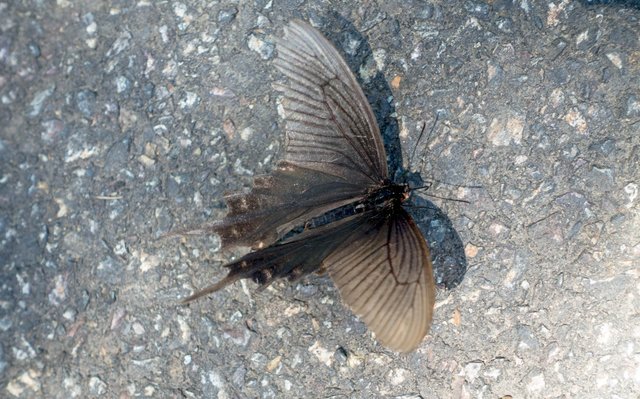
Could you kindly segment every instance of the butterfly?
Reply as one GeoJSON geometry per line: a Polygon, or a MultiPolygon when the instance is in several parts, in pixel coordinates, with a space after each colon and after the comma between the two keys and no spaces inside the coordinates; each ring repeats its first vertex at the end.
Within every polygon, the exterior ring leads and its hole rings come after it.
{"type": "Polygon", "coordinates": [[[408,185],[394,183],[389,176],[386,155],[378,125],[368,101],[348,66],[337,50],[317,29],[300,20],[293,20],[284,29],[284,36],[276,42],[277,56],[273,63],[288,81],[276,88],[281,91],[285,133],[284,154],[271,174],[256,177],[249,192],[230,193],[225,198],[229,213],[222,220],[192,233],[217,233],[224,248],[250,246],[254,251],[226,265],[228,273],[225,278],[185,299],[186,303],[219,290],[240,279],[252,279],[263,288],[280,278],[295,281],[312,272],[326,272],[337,287],[343,302],[365,323],[382,345],[399,352],[410,352],[418,347],[430,328],[435,298],[435,288],[429,249],[415,222],[402,206],[411,193],[408,185]]]}

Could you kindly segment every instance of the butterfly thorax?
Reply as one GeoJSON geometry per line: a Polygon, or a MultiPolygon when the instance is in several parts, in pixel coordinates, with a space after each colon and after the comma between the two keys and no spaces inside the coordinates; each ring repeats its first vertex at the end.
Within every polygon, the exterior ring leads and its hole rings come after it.
{"type": "Polygon", "coordinates": [[[382,184],[371,191],[367,196],[364,201],[362,201],[366,208],[370,209],[375,208],[379,209],[400,206],[402,202],[409,198],[410,191],[409,186],[405,184],[397,184],[389,180],[385,180],[382,184]]]}

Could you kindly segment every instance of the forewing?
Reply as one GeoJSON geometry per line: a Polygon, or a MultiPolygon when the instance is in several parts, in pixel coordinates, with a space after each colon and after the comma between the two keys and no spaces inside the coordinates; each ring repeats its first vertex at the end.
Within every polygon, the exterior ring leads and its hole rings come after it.
{"type": "Polygon", "coordinates": [[[435,289],[428,246],[410,216],[399,206],[393,213],[382,220],[373,218],[366,228],[361,228],[332,253],[324,262],[344,301],[367,325],[376,335],[376,339],[385,346],[400,352],[408,352],[413,350],[420,344],[430,327],[435,299],[435,289]]]}
{"type": "Polygon", "coordinates": [[[196,293],[184,301],[188,302],[216,291],[240,279],[250,278],[265,287],[278,278],[295,279],[323,268],[327,269],[340,292],[343,300],[367,325],[376,335],[376,339],[383,345],[400,352],[409,352],[417,347],[429,330],[435,298],[435,290],[428,248],[417,227],[405,211],[399,208],[393,215],[385,215],[378,211],[367,211],[315,229],[308,230],[290,239],[250,253],[227,265],[230,271],[224,279],[196,293]]]}
{"type": "Polygon", "coordinates": [[[283,92],[282,105],[284,110],[286,138],[284,159],[292,163],[331,174],[358,184],[378,184],[388,176],[385,151],[375,117],[363,92],[346,63],[332,44],[317,30],[303,21],[293,20],[284,30],[284,37],[277,41],[278,56],[273,64],[288,78],[288,83],[278,88],[283,92]]]}
{"type": "Polygon", "coordinates": [[[363,198],[372,188],[382,183],[388,176],[385,152],[373,113],[359,85],[337,50],[314,28],[302,21],[293,21],[285,29],[284,37],[278,41],[278,57],[275,62],[276,67],[288,77],[288,84],[282,87],[286,137],[283,161],[271,175],[257,177],[250,192],[224,196],[230,211],[221,222],[183,233],[199,234],[205,232],[216,232],[221,236],[223,247],[240,245],[262,248],[271,245],[293,228],[332,209],[363,198]]]}

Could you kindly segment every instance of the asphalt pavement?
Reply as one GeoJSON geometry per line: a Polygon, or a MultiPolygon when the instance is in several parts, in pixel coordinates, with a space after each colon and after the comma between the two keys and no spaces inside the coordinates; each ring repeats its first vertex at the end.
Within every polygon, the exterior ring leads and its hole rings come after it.
{"type": "Polygon", "coordinates": [[[0,1],[0,397],[13,398],[201,398],[639,398],[640,394],[640,3],[633,1],[314,1],[308,0],[184,1],[0,1]],[[363,324],[341,302],[337,291],[327,276],[311,275],[294,284],[279,282],[259,293],[252,282],[241,282],[186,307],[179,300],[226,274],[222,265],[240,252],[221,251],[216,235],[168,239],[165,233],[218,220],[225,215],[224,192],[250,188],[253,177],[271,171],[284,145],[276,84],[284,79],[271,64],[277,52],[273,41],[292,18],[308,20],[336,44],[359,79],[379,121],[396,178],[431,187],[413,193],[413,214],[430,244],[439,285],[433,326],[417,351],[401,356],[380,346],[363,324]]]}

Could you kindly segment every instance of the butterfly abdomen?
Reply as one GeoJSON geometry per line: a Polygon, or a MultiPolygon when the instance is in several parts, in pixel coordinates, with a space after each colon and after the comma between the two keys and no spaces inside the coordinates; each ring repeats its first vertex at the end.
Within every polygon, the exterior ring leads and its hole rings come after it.
{"type": "Polygon", "coordinates": [[[304,224],[304,229],[294,229],[291,234],[284,237],[283,241],[305,230],[317,228],[354,215],[375,210],[380,210],[398,205],[405,199],[408,189],[406,185],[401,185],[388,183],[375,188],[361,200],[357,201],[332,210],[310,220],[304,224]]]}

